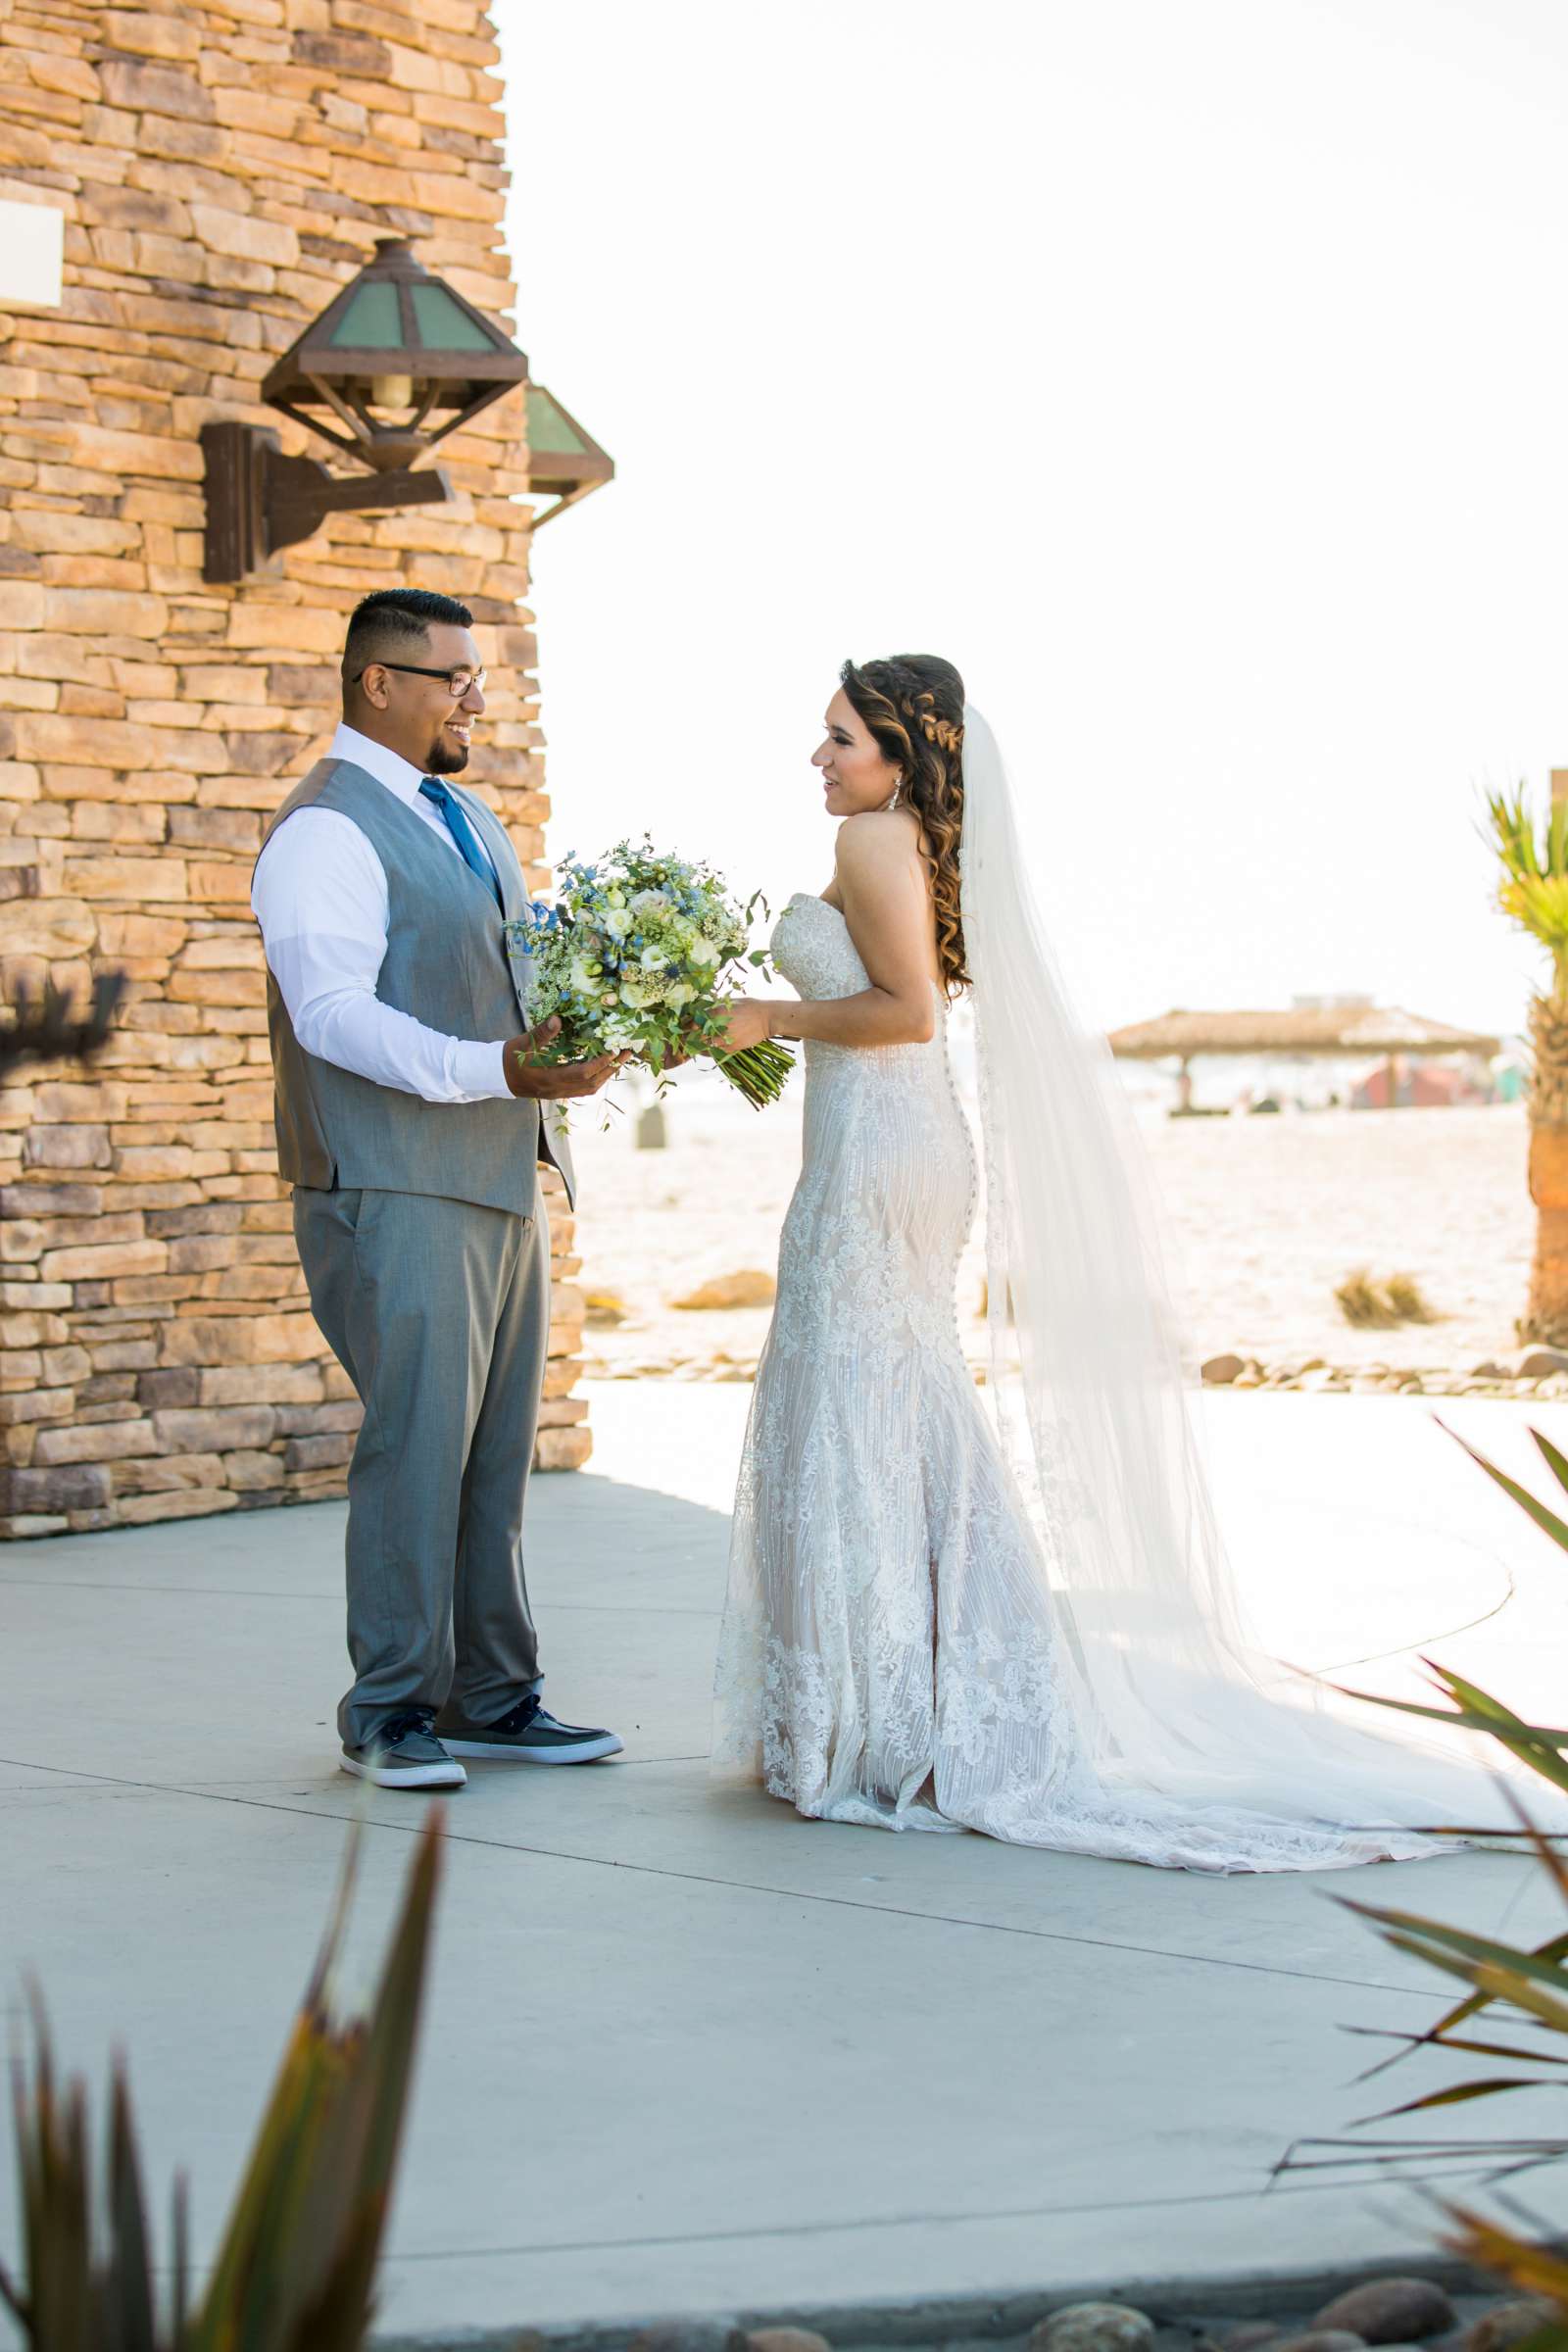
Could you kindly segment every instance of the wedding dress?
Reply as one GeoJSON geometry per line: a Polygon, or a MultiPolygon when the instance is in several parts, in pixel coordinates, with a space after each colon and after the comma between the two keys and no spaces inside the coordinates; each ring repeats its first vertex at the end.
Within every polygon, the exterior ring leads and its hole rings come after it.
{"type": "MultiPolygon", "coordinates": [[[[759,1367],[739,1480],[716,1683],[716,1761],[738,1763],[808,1817],[903,1831],[977,1831],[1014,1842],[1208,1872],[1319,1869],[1453,1850],[1425,1833],[1432,1825],[1515,1826],[1499,1788],[1476,1761],[1385,1739],[1329,1713],[1318,1686],[1259,1656],[1248,1642],[1187,1419],[1178,1349],[1136,1199],[1135,1149],[1118,1133],[1094,1044],[1075,1032],[1028,899],[1001,757],[978,712],[965,711],[962,906],[975,996],[986,1168],[993,1377],[982,1393],[965,1366],[955,1283],[980,1192],[974,1147],[950,1065],[944,997],[929,1042],[875,1049],[807,1042],[803,1170],[782,1230],[775,1316],[759,1367]]],[[[870,985],[842,912],[802,893],[784,908],[771,940],[776,968],[808,1000],[850,996],[870,985]]]]}

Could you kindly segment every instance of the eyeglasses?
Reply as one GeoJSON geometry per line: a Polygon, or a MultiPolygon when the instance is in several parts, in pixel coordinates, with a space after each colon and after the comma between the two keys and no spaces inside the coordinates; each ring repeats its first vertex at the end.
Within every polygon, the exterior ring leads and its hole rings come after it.
{"type": "Polygon", "coordinates": [[[416,675],[444,680],[454,700],[461,701],[475,689],[483,693],[487,679],[487,670],[482,667],[475,669],[460,667],[449,670],[385,662],[365,664],[350,683],[359,683],[369,666],[378,666],[416,675]]]}

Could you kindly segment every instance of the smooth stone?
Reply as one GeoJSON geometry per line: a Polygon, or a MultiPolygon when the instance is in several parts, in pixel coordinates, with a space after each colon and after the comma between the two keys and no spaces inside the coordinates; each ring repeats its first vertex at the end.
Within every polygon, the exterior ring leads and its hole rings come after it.
{"type": "Polygon", "coordinates": [[[1514,1378],[1543,1378],[1550,1374],[1568,1371],[1568,1351],[1545,1346],[1537,1345],[1525,1348],[1513,1359],[1504,1376],[1514,1378]]]}
{"type": "Polygon", "coordinates": [[[1557,2322],[1562,2317],[1550,2299],[1531,2297],[1508,2301],[1484,2314],[1473,2325],[1464,2338],[1465,2352],[1505,2352],[1542,2328],[1557,2322]]]}
{"type": "Polygon", "coordinates": [[[1236,1354],[1227,1352],[1218,1354],[1203,1361],[1200,1367],[1200,1378],[1207,1385],[1230,1385],[1247,1369],[1247,1360],[1236,1354]]]}
{"type": "Polygon", "coordinates": [[[1028,2352],[1152,2352],[1155,2334],[1154,2324],[1147,2315],[1133,2307],[1107,2302],[1088,2302],[1063,2307],[1036,2324],[1028,2339],[1028,2352]]]}
{"type": "Polygon", "coordinates": [[[655,2324],[631,2338],[626,2352],[747,2352],[748,2336],[733,2319],[720,2318],[710,2320],[699,2319],[655,2324]]]}
{"type": "Polygon", "coordinates": [[[1368,2282],[1346,2291],[1318,2312],[1312,2323],[1313,2330],[1346,2329],[1374,2345],[1408,2344],[1447,2332],[1456,2325],[1457,2315],[1447,2293],[1432,2282],[1414,2278],[1396,2277],[1368,2282]]]}
{"type": "Polygon", "coordinates": [[[1238,2327],[1224,2336],[1224,2352],[1258,2352],[1263,2344],[1275,2344],[1281,2332],[1278,2325],[1268,2322],[1249,2322],[1238,2327]]]}
{"type": "Polygon", "coordinates": [[[715,1278],[700,1285],[692,1292],[670,1301],[679,1310],[699,1311],[766,1305],[773,1302],[776,1293],[776,1280],[774,1274],[759,1269],[743,1269],[734,1273],[715,1278]]]}
{"type": "Polygon", "coordinates": [[[1279,2337],[1272,2348],[1272,2352],[1366,2352],[1365,2340],[1359,2334],[1346,2329],[1313,2328],[1299,2333],[1279,2337]]]}
{"type": "Polygon", "coordinates": [[[816,2332],[788,2326],[752,2330],[746,2339],[751,2352],[832,2352],[828,2340],[816,2332]]]}

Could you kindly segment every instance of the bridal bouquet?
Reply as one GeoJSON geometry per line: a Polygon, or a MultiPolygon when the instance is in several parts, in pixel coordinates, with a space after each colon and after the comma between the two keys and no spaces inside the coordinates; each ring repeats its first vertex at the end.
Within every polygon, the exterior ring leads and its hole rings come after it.
{"type": "MultiPolygon", "coordinates": [[[[723,1032],[724,980],[736,964],[765,965],[765,954],[749,951],[749,921],[760,893],[742,910],[712,868],[661,852],[647,839],[637,848],[625,840],[591,864],[568,854],[558,869],[558,900],[505,925],[506,947],[514,971],[527,964],[528,1018],[535,1024],[558,1015],[562,1025],[547,1057],[565,1062],[625,1051],[661,1075],[673,1054],[713,1048],[723,1032]]],[[[718,1069],[756,1108],[777,1100],[794,1062],[786,1049],[766,1041],[744,1052],[715,1055],[718,1069]]]]}

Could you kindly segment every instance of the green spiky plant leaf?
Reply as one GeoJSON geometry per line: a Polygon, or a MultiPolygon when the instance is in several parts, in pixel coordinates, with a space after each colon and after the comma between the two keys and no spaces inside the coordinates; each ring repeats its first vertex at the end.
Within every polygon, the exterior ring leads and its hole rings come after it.
{"type": "Polygon", "coordinates": [[[0,2269],[0,2294],[33,2352],[358,2352],[370,2325],[375,2268],[384,2231],[413,2066],[439,1872],[442,1814],[434,1809],[416,1852],[374,1999],[366,2018],[335,2019],[327,1995],[347,1926],[361,1832],[354,1826],[333,1910],[205,2289],[194,2301],[190,2293],[183,2186],[175,2185],[172,2299],[165,2323],[158,2320],[154,2260],[128,2088],[118,2067],[112,2090],[103,2218],[97,2217],[84,2086],[58,2089],[47,2024],[35,1998],[31,2072],[17,2060],[13,2073],[24,2270],[19,2282],[0,2269]]]}
{"type": "MultiPolygon", "coordinates": [[[[1568,2037],[1568,1931],[1531,1947],[1513,1945],[1418,1915],[1339,1897],[1346,1907],[1370,1920],[1392,1947],[1468,1984],[1469,1991],[1422,2034],[1393,2036],[1401,2046],[1368,2073],[1377,2074],[1422,2047],[1508,2058],[1545,2071],[1568,2066],[1544,2037],[1568,2037]],[[1501,2003],[1514,2013],[1518,2031],[1543,2037],[1540,2043],[1476,2041],[1457,2031],[1484,2010],[1501,2003]]],[[[1469,2209],[1449,2204],[1450,2249],[1549,2305],[1556,2314],[1519,2352],[1568,2352],[1568,2267],[1555,2252],[1469,2209]]],[[[1449,1703],[1446,1708],[1348,1691],[1374,1704],[1487,1734],[1554,1787],[1568,1790],[1568,1730],[1531,1724],[1455,1671],[1425,1660],[1435,1688],[1449,1703]]],[[[1293,2149],[1277,2171],[1317,2170],[1340,2164],[1384,2166],[1419,2159],[1492,2165],[1497,2173],[1556,2162],[1568,2155],[1568,2137],[1380,2143],[1379,2152],[1298,2161],[1293,2149]]],[[[1364,2119],[1366,2125],[1531,2088],[1563,2091],[1568,2084],[1548,2071],[1474,2079],[1437,2090],[1364,2119]]],[[[1568,1522],[1455,1432],[1446,1432],[1560,1549],[1568,1553],[1568,1522]]],[[[1559,1895],[1568,1903],[1568,1866],[1510,1792],[1523,1837],[1559,1895]]],[[[1514,828],[1514,853],[1521,874],[1532,874],[1536,850],[1519,810],[1497,803],[1494,813],[1499,830],[1514,828]]],[[[1544,855],[1558,870],[1568,861],[1567,801],[1555,808],[1544,855]]],[[[1568,1457],[1540,1431],[1531,1435],[1558,1490],[1568,1494],[1568,1457]]],[[[1338,2149],[1350,2142],[1306,2142],[1338,2149]]]]}

